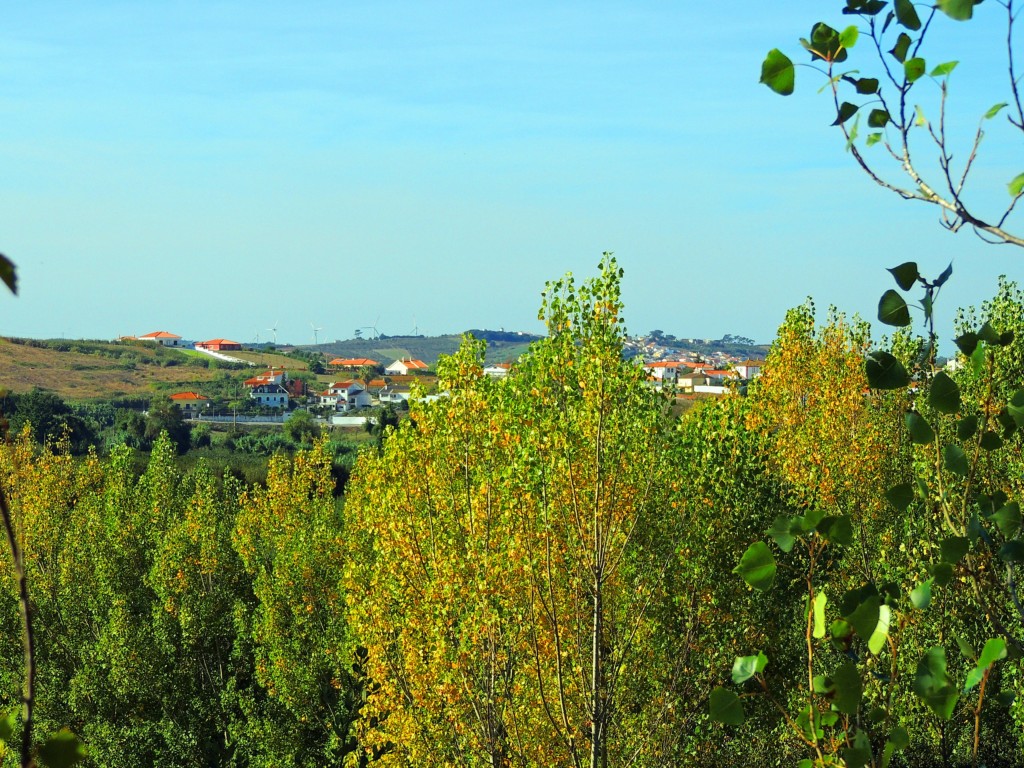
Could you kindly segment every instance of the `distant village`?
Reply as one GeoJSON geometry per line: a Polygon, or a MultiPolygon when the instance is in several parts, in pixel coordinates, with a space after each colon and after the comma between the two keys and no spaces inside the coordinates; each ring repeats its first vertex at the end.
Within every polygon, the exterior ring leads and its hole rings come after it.
{"type": "MultiPolygon", "coordinates": [[[[426,362],[408,357],[386,362],[363,357],[324,360],[329,381],[322,390],[309,384],[308,377],[290,376],[286,368],[273,367],[245,379],[244,383],[250,403],[265,411],[275,411],[282,416],[300,404],[335,423],[347,423],[345,416],[355,411],[382,406],[405,407],[413,393],[415,383],[420,386],[424,397],[435,397],[436,378],[426,362]]],[[[708,351],[709,339],[678,339],[655,331],[645,336],[627,338],[623,356],[638,361],[646,371],[651,387],[670,390],[678,394],[713,396],[726,394],[760,374],[764,359],[725,351],[708,351]],[[694,347],[704,347],[699,353],[694,347]]],[[[240,342],[222,338],[194,342],[168,331],[156,331],[138,336],[119,337],[118,341],[138,341],[159,344],[165,347],[194,351],[228,363],[256,364],[231,355],[248,348],[240,342]]],[[[216,419],[210,412],[211,398],[193,391],[171,393],[170,398],[188,419],[216,419]]],[[[483,369],[486,375],[496,378],[505,377],[515,363],[493,363],[483,369]]],[[[748,338],[727,336],[724,340],[741,348],[755,346],[748,338]]]]}

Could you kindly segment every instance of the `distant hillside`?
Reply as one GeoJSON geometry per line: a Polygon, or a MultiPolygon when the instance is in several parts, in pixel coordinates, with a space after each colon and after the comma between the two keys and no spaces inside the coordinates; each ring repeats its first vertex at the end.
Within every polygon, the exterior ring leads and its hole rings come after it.
{"type": "MultiPolygon", "coordinates": [[[[461,341],[461,333],[434,337],[418,336],[384,336],[374,339],[360,339],[338,340],[332,343],[302,346],[303,350],[314,350],[322,352],[329,357],[354,358],[371,358],[385,365],[399,358],[413,358],[422,360],[433,368],[441,355],[451,355],[457,350],[461,341]]],[[[514,361],[528,349],[530,343],[541,337],[502,332],[473,330],[474,337],[485,339],[488,343],[487,352],[487,362],[499,362],[514,361]]]]}
{"type": "Polygon", "coordinates": [[[157,391],[175,391],[193,388],[196,384],[213,380],[219,373],[220,364],[208,357],[194,352],[164,348],[156,344],[143,342],[114,343],[95,341],[36,340],[0,338],[0,388],[19,393],[38,387],[52,391],[62,398],[70,401],[113,398],[125,396],[150,395],[157,391]]]}

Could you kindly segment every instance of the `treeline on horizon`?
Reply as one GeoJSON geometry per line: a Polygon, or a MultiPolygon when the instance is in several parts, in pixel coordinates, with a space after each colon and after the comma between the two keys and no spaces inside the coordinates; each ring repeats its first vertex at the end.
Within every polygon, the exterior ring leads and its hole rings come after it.
{"type": "MultiPolygon", "coordinates": [[[[1015,337],[948,375],[958,390],[958,412],[915,395],[913,387],[869,388],[863,359],[874,346],[867,325],[831,310],[823,320],[809,303],[790,311],[749,394],[707,401],[678,420],[623,352],[621,270],[607,257],[593,280],[549,283],[541,307],[549,330],[503,381],[483,376],[484,344],[470,339],[437,367],[444,398],[413,405],[409,417],[361,450],[341,499],[333,449],[324,437],[270,457],[261,482],[179,463],[170,433],[156,435],[141,475],[130,446],[75,457],[67,440],[42,446],[26,428],[0,447],[0,485],[8,495],[25,556],[36,624],[39,735],[67,726],[84,740],[92,766],[599,766],[838,765],[952,765],[1024,765],[1024,704],[1020,699],[1024,618],[1006,579],[1016,561],[996,555],[1020,540],[1021,436],[987,404],[1011,401],[1024,375],[1024,296],[1005,281],[991,301],[957,319],[964,330],[987,323],[1015,337]],[[973,527],[962,536],[946,532],[949,498],[964,506],[973,527]],[[933,460],[939,442],[962,452],[971,472],[933,460]],[[933,442],[907,439],[909,412],[931,425],[933,442]],[[978,449],[981,434],[998,430],[999,449],[978,449]]],[[[23,673],[17,595],[12,585],[0,597],[0,696],[7,711],[17,711],[23,673]]],[[[922,340],[897,331],[889,347],[908,367],[921,358],[922,340]]],[[[16,765],[16,738],[3,759],[16,765]]]]}

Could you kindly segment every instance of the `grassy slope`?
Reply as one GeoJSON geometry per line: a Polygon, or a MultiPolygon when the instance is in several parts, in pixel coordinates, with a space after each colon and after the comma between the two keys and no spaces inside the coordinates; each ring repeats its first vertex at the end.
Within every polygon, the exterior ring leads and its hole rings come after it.
{"type": "MultiPolygon", "coordinates": [[[[201,367],[201,362],[214,363],[213,359],[190,350],[169,349],[145,342],[126,343],[51,340],[43,341],[0,339],[0,389],[23,393],[37,387],[52,391],[64,399],[72,401],[103,399],[196,389],[224,373],[216,368],[201,367]]],[[[323,351],[328,361],[334,357],[370,357],[386,365],[398,358],[418,358],[434,367],[440,355],[454,353],[462,339],[458,334],[436,337],[390,337],[378,340],[352,340],[303,348],[323,351]]],[[[257,364],[257,368],[228,372],[233,377],[244,378],[257,369],[273,365],[297,372],[308,369],[302,361],[284,355],[259,351],[242,351],[225,354],[257,364]]],[[[488,362],[513,361],[529,348],[527,343],[493,342],[488,345],[488,362]]],[[[338,371],[318,377],[324,383],[339,379],[338,371]]]]}
{"type": "Polygon", "coordinates": [[[288,356],[270,352],[250,351],[229,351],[222,353],[227,356],[254,363],[256,367],[267,368],[271,367],[282,368],[292,371],[308,370],[308,366],[303,362],[288,356]]]}
{"type": "Polygon", "coordinates": [[[0,387],[15,392],[25,392],[37,387],[50,390],[66,400],[104,399],[127,395],[147,394],[167,388],[171,391],[191,389],[197,383],[210,381],[218,374],[217,370],[191,365],[189,356],[178,350],[163,349],[151,344],[118,344],[99,342],[66,342],[67,351],[15,343],[0,337],[0,387]]]}

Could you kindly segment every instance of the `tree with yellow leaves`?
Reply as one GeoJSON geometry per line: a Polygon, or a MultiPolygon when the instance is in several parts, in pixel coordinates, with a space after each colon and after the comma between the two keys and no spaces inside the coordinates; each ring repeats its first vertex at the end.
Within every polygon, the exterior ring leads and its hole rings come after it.
{"type": "Polygon", "coordinates": [[[360,723],[364,743],[394,765],[589,766],[657,764],[671,749],[683,702],[681,664],[687,650],[674,634],[680,625],[666,585],[677,570],[678,521],[673,510],[668,424],[661,397],[647,388],[641,368],[622,359],[624,333],[619,292],[621,273],[613,258],[605,257],[598,277],[577,287],[570,275],[547,287],[541,312],[550,336],[533,347],[505,380],[493,381],[482,375],[483,347],[471,340],[439,367],[441,399],[414,405],[410,418],[385,442],[383,454],[365,453],[356,469],[346,505],[348,533],[353,549],[347,580],[353,633],[367,650],[366,672],[372,682],[360,723]]]}

